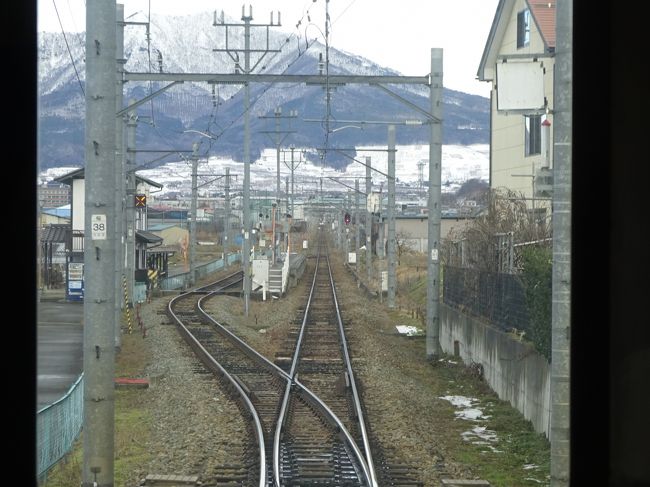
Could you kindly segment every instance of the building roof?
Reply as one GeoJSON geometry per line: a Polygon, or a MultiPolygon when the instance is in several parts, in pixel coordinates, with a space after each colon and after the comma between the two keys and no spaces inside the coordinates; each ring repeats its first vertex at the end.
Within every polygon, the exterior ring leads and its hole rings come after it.
{"type": "MultiPolygon", "coordinates": [[[[477,72],[477,76],[480,81],[489,81],[485,77],[484,72],[487,65],[492,63],[496,60],[497,52],[502,43],[507,24],[506,20],[508,19],[515,4],[515,0],[499,0],[491,27],[477,72]]],[[[556,8],[556,0],[524,0],[528,6],[536,26],[544,42],[546,52],[554,52],[556,39],[556,24],[555,20],[556,8]]]]}
{"type": "Polygon", "coordinates": [[[136,240],[147,243],[160,243],[164,240],[159,236],[147,231],[137,230],[136,233],[136,240]]]}
{"type": "Polygon", "coordinates": [[[53,216],[65,218],[71,218],[71,212],[70,205],[65,205],[61,207],[49,208],[42,208],[41,213],[53,216]]]}
{"type": "Polygon", "coordinates": [[[67,224],[51,224],[46,226],[45,226],[41,234],[40,242],[53,243],[66,243],[66,236],[71,227],[67,224]]]}
{"type": "Polygon", "coordinates": [[[540,0],[526,0],[527,2],[538,29],[541,34],[547,49],[554,49],[556,44],[556,21],[555,17],[556,13],[556,0],[548,0],[544,1],[540,0]]]}
{"type": "MultiPolygon", "coordinates": [[[[55,181],[70,185],[74,179],[84,179],[85,175],[85,168],[80,168],[71,172],[53,179],[55,181]]],[[[144,183],[162,190],[163,185],[144,177],[136,175],[136,182],[140,183],[144,183]]]]}
{"type": "MultiPolygon", "coordinates": [[[[460,214],[447,211],[441,211],[441,219],[452,219],[456,220],[461,219],[475,219],[484,207],[477,207],[470,212],[460,214]]],[[[398,214],[394,216],[396,220],[428,220],[428,214],[416,214],[418,215],[410,214],[405,215],[403,214],[398,214]]]]}
{"type": "Polygon", "coordinates": [[[152,224],[148,225],[148,231],[155,232],[164,230],[169,228],[176,227],[181,228],[179,225],[171,223],[155,223],[157,224],[152,224]]]}

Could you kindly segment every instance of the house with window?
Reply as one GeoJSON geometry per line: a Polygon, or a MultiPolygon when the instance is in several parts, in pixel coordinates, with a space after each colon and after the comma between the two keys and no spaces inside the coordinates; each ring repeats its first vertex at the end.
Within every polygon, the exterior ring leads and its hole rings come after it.
{"type": "Polygon", "coordinates": [[[550,201],[552,186],[552,138],[555,43],[555,26],[556,0],[499,0],[495,15],[480,63],[477,75],[479,80],[491,83],[490,152],[490,188],[507,188],[523,195],[531,212],[539,218],[550,217],[550,201]]]}
{"type": "MultiPolygon", "coordinates": [[[[70,222],[67,226],[65,238],[59,237],[60,232],[45,235],[53,242],[65,242],[66,261],[65,266],[66,300],[83,300],[84,290],[83,285],[85,218],[85,168],[80,168],[54,179],[55,182],[69,186],[71,190],[71,201],[68,213],[70,222]],[[63,240],[53,240],[53,235],[58,237],[63,240]]],[[[166,269],[167,263],[167,252],[158,252],[156,248],[161,245],[163,239],[147,230],[147,198],[152,188],[162,189],[162,185],[136,174],[136,188],[133,196],[133,222],[135,233],[133,265],[136,283],[146,281],[147,270],[152,261],[166,269]]]]}

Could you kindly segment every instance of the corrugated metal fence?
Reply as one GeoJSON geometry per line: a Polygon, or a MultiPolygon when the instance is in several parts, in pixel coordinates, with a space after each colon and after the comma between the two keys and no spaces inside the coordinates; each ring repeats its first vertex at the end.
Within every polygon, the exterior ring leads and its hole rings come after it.
{"type": "Polygon", "coordinates": [[[37,416],[37,470],[39,482],[44,480],[50,468],[55,464],[68,452],[79,435],[83,424],[83,399],[84,383],[82,374],[63,397],[54,403],[38,411],[37,416]]]}

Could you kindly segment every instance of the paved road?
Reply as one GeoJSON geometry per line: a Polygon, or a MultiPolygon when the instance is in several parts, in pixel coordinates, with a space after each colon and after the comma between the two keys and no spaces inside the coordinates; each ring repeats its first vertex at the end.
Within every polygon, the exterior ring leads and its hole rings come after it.
{"type": "Polygon", "coordinates": [[[83,303],[67,302],[63,299],[47,300],[42,299],[38,304],[37,321],[37,411],[61,398],[69,389],[83,371],[83,303]]]}

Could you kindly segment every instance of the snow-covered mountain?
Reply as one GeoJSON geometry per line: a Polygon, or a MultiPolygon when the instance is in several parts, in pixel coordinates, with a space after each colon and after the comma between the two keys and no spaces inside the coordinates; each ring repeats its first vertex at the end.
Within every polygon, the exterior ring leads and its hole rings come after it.
{"type": "MultiPolygon", "coordinates": [[[[219,85],[214,88],[204,83],[185,83],[175,86],[138,109],[137,147],[141,149],[189,149],[198,136],[194,133],[183,133],[188,129],[211,133],[218,138],[210,147],[209,155],[228,157],[241,161],[243,149],[243,98],[240,85],[219,85]]],[[[62,34],[40,33],[39,38],[39,162],[42,169],[60,166],[82,165],[85,104],[82,88],[85,82],[84,34],[67,34],[67,46],[62,34]]],[[[212,51],[226,46],[225,27],[212,25],[212,12],[184,16],[152,16],[150,32],[142,25],[126,25],[125,30],[125,70],[132,72],[204,72],[225,73],[234,72],[234,61],[225,53],[212,51]]],[[[272,116],[275,109],[280,106],[284,114],[296,109],[299,117],[293,121],[285,143],[303,147],[386,145],[386,126],[368,125],[362,130],[344,130],[326,137],[322,124],[305,122],[305,118],[323,120],[326,110],[323,87],[276,85],[255,83],[251,87],[251,159],[257,160],[265,148],[273,145],[265,131],[274,130],[273,122],[259,116],[272,116]]],[[[331,119],[378,120],[389,121],[418,118],[418,113],[376,88],[358,85],[338,87],[332,94],[331,119]]],[[[485,98],[445,89],[443,93],[444,110],[443,143],[463,145],[488,143],[489,101],[485,98]]],[[[317,73],[319,56],[326,48],[314,39],[304,39],[271,27],[269,31],[268,49],[275,51],[251,60],[256,73],[317,73]]],[[[378,75],[399,73],[352,54],[330,49],[330,74],[378,75]]],[[[138,100],[166,85],[152,82],[127,82],[125,86],[125,103],[130,99],[138,100]]],[[[415,144],[429,141],[426,127],[397,127],[397,144],[415,144]]],[[[390,87],[402,96],[422,107],[428,107],[428,92],[425,87],[404,85],[390,87]]],[[[252,28],[251,48],[267,49],[266,29],[252,28]]],[[[232,48],[243,47],[243,28],[230,27],[228,45],[232,48]]],[[[329,156],[324,163],[339,167],[347,165],[350,160],[329,156]]],[[[138,164],[149,162],[153,157],[139,154],[138,164]]]]}

